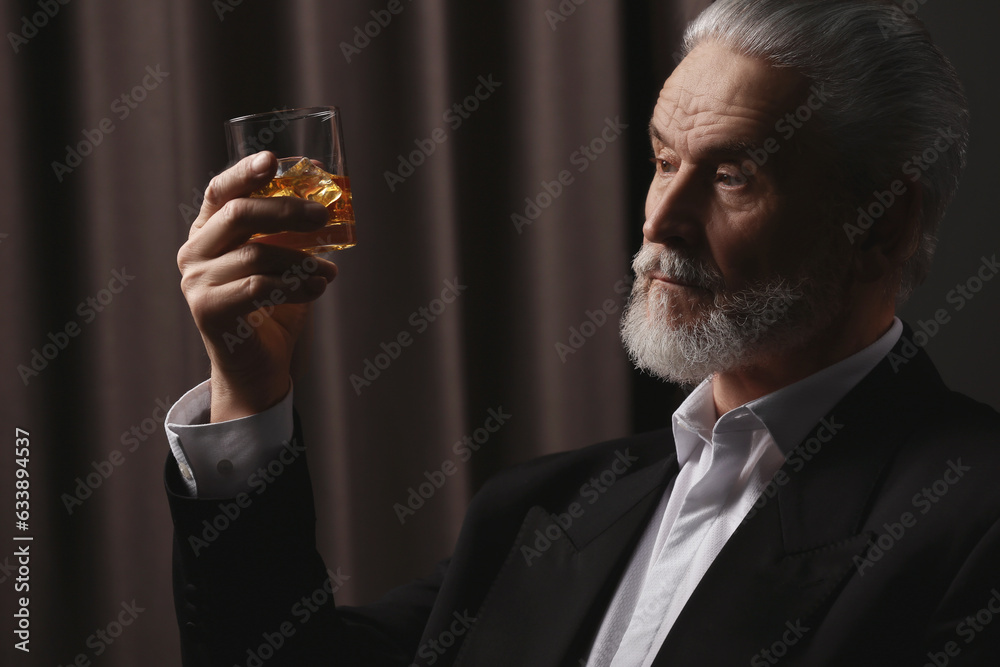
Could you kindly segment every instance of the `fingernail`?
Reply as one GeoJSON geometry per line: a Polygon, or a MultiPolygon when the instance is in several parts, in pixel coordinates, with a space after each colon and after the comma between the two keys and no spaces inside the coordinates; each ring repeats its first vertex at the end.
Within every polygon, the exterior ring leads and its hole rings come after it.
{"type": "Polygon", "coordinates": [[[270,160],[268,154],[265,152],[261,152],[252,160],[251,165],[253,171],[258,174],[262,175],[267,172],[270,160]]]}

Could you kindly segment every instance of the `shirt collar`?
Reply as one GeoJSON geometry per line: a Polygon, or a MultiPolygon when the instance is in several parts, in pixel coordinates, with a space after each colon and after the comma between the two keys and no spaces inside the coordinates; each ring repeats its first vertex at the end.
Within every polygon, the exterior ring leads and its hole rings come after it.
{"type": "Polygon", "coordinates": [[[713,430],[716,420],[711,377],[703,381],[681,404],[672,415],[672,423],[675,447],[677,451],[679,465],[683,467],[698,447],[704,442],[711,443],[713,430]]]}
{"type": "Polygon", "coordinates": [[[751,402],[745,406],[757,415],[766,427],[780,450],[786,457],[796,448],[822,418],[852,389],[890,352],[902,334],[903,324],[897,317],[888,331],[875,342],[857,353],[802,380],[751,402]]]}
{"type": "Polygon", "coordinates": [[[704,380],[682,403],[672,415],[672,424],[679,465],[683,466],[701,443],[712,443],[714,435],[727,432],[766,429],[783,455],[787,457],[823,417],[889,353],[902,334],[903,324],[897,317],[888,331],[874,343],[853,355],[802,380],[729,411],[716,421],[711,377],[704,380]]]}
{"type": "Polygon", "coordinates": [[[717,420],[715,413],[715,405],[712,393],[712,383],[710,378],[702,382],[687,398],[675,412],[673,416],[673,433],[679,464],[683,466],[702,444],[712,444],[749,442],[749,432],[765,428],[764,422],[746,406],[741,406],[730,411],[717,420]],[[738,435],[720,438],[718,435],[748,433],[746,437],[738,435]]]}

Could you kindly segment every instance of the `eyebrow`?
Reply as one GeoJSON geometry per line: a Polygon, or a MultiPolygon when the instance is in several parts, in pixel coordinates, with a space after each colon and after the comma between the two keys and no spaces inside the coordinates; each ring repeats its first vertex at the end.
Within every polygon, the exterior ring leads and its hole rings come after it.
{"type": "Polygon", "coordinates": [[[648,128],[649,135],[651,140],[656,140],[665,145],[668,144],[662,135],[656,127],[653,120],[650,120],[648,128]]]}
{"type": "MultiPolygon", "coordinates": [[[[746,138],[737,138],[728,140],[708,147],[702,152],[706,158],[736,157],[751,158],[750,152],[762,150],[762,146],[759,142],[746,138]]],[[[649,124],[649,133],[651,142],[655,140],[669,148],[669,144],[655,125],[652,119],[649,124]]]]}

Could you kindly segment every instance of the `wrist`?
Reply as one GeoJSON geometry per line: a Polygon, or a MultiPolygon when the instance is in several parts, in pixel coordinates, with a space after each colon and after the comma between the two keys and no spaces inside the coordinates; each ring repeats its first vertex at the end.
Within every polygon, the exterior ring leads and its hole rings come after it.
{"type": "Polygon", "coordinates": [[[291,386],[291,380],[287,372],[281,378],[235,378],[212,371],[211,384],[210,422],[215,423],[242,418],[263,412],[277,404],[286,397],[291,386]]]}

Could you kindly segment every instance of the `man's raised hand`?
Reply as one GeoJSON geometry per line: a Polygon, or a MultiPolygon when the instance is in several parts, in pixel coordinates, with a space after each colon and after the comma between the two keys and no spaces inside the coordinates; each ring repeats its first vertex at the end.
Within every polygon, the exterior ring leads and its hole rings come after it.
{"type": "Polygon", "coordinates": [[[250,193],[265,185],[275,174],[278,159],[268,151],[245,158],[210,181],[201,210],[177,256],[182,289],[212,364],[212,396],[211,421],[216,422],[254,414],[274,405],[288,392],[291,356],[304,326],[311,302],[318,298],[338,273],[335,264],[299,251],[248,240],[255,234],[315,230],[326,224],[327,211],[321,204],[291,197],[249,198],[250,193]]]}

